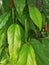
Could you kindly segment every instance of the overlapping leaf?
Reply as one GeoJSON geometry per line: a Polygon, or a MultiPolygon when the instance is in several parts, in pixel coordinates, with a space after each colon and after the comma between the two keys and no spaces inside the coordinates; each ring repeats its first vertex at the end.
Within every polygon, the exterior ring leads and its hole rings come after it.
{"type": "Polygon", "coordinates": [[[14,0],[14,3],[17,11],[19,15],[21,15],[23,11],[25,6],[25,2],[27,1],[23,0],[14,0]]]}
{"type": "Polygon", "coordinates": [[[4,43],[6,38],[6,33],[2,33],[0,36],[0,46],[1,48],[4,43]]]}
{"type": "Polygon", "coordinates": [[[34,50],[31,45],[24,44],[19,54],[19,58],[16,65],[36,65],[35,55],[34,50]]]}
{"type": "MultiPolygon", "coordinates": [[[[2,32],[4,33],[0,34],[0,64],[2,65],[2,62],[1,61],[5,59],[6,57],[7,59],[7,56],[5,50],[7,44],[6,41],[6,32],[2,32]]],[[[7,49],[6,48],[6,50],[7,50],[7,49]]]]}
{"type": "Polygon", "coordinates": [[[34,49],[38,59],[37,60],[37,61],[40,60],[39,63],[38,62],[36,63],[41,64],[44,65],[42,64],[47,65],[49,64],[49,58],[46,56],[44,51],[43,48],[42,44],[37,40],[36,39],[32,39],[30,43],[31,43],[34,49]]]}
{"type": "Polygon", "coordinates": [[[10,16],[10,13],[7,13],[7,12],[1,16],[0,19],[0,29],[6,24],[10,16]]]}
{"type": "Polygon", "coordinates": [[[47,39],[48,38],[44,38],[46,39],[42,38],[41,41],[45,54],[49,59],[49,38],[47,39]]]}

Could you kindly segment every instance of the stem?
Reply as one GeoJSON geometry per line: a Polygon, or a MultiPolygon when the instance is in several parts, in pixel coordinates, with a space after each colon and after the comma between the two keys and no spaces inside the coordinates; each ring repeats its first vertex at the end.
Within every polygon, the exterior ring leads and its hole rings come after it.
{"type": "Polygon", "coordinates": [[[12,14],[13,24],[14,22],[14,8],[12,8],[12,14]]]}
{"type": "Polygon", "coordinates": [[[28,13],[28,9],[27,0],[26,1],[26,14],[25,25],[25,42],[29,41],[28,40],[28,25],[27,18],[28,14],[27,16],[28,13]]]}
{"type": "Polygon", "coordinates": [[[28,34],[28,29],[27,22],[27,18],[25,21],[25,42],[27,42],[28,34]]]}
{"type": "Polygon", "coordinates": [[[2,5],[2,14],[4,14],[4,9],[2,5]]]}

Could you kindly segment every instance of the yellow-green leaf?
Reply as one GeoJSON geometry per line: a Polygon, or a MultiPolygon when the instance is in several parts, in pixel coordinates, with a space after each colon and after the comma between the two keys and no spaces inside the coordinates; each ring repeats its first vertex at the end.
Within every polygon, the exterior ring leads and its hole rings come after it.
{"type": "Polygon", "coordinates": [[[37,27],[41,30],[42,28],[42,16],[40,12],[37,8],[33,6],[34,7],[30,6],[29,7],[29,13],[32,20],[37,27]]]}
{"type": "Polygon", "coordinates": [[[9,49],[10,59],[11,64],[14,65],[15,60],[16,62],[17,56],[17,55],[21,46],[21,39],[20,26],[17,24],[12,24],[9,28],[7,32],[8,38],[9,49]]]}

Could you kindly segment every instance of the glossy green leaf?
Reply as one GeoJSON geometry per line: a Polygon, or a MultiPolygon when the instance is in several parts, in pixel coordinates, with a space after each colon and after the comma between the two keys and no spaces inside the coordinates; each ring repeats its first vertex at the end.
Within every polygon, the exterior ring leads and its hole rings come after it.
{"type": "Polygon", "coordinates": [[[16,65],[36,65],[35,55],[34,50],[31,45],[24,44],[19,54],[19,58],[16,65]]]}
{"type": "Polygon", "coordinates": [[[4,25],[5,27],[5,25],[7,22],[10,16],[10,13],[7,13],[7,12],[1,16],[0,19],[0,30],[4,25]]]}
{"type": "Polygon", "coordinates": [[[14,3],[17,11],[19,15],[21,15],[23,11],[25,6],[25,2],[27,1],[23,0],[14,0],[14,3]]]}
{"type": "MultiPolygon", "coordinates": [[[[40,60],[42,65],[45,64],[43,65],[48,65],[49,63],[49,59],[45,54],[42,44],[37,40],[35,39],[33,39],[29,42],[32,44],[32,48],[33,47],[38,58],[37,61],[38,61],[38,59],[40,60]]],[[[40,63],[39,61],[39,63],[37,62],[39,65],[40,63]]]]}
{"type": "Polygon", "coordinates": [[[41,30],[42,28],[42,16],[38,9],[35,7],[33,7],[29,6],[29,11],[30,17],[36,26],[41,30]]]}
{"type": "Polygon", "coordinates": [[[17,55],[21,46],[21,39],[20,26],[17,24],[12,24],[9,28],[7,32],[8,38],[9,49],[10,59],[11,64],[14,65],[15,60],[16,62],[17,56],[17,55]]]}

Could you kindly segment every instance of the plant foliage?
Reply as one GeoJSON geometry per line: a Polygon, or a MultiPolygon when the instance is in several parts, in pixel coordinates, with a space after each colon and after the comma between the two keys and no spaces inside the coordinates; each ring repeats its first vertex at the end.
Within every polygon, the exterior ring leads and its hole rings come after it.
{"type": "Polygon", "coordinates": [[[35,6],[34,1],[35,0],[5,0],[7,1],[3,0],[0,0],[0,65],[49,65],[49,36],[46,36],[48,32],[49,31],[43,31],[43,23],[45,20],[44,13],[40,12],[38,8],[35,6]]]}

